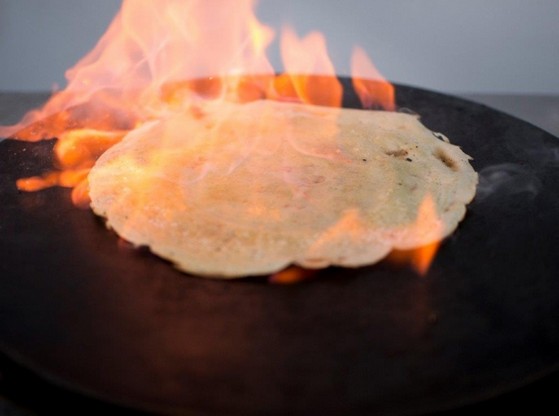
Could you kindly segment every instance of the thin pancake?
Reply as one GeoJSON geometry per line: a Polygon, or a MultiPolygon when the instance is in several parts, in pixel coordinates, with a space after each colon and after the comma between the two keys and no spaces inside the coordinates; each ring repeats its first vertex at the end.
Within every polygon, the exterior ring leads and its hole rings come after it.
{"type": "Polygon", "coordinates": [[[150,123],[134,131],[100,157],[89,176],[91,205],[95,213],[107,218],[107,225],[132,244],[149,246],[154,253],[173,262],[181,270],[195,274],[227,278],[271,273],[292,264],[315,268],[337,265],[352,267],[375,263],[394,249],[416,248],[448,236],[464,216],[465,206],[475,195],[477,175],[469,163],[470,158],[457,147],[438,137],[422,125],[415,116],[399,113],[329,108],[264,100],[245,104],[207,104],[202,108],[150,123]],[[427,199],[435,204],[437,216],[424,216],[422,225],[418,226],[418,212],[427,199]]]}

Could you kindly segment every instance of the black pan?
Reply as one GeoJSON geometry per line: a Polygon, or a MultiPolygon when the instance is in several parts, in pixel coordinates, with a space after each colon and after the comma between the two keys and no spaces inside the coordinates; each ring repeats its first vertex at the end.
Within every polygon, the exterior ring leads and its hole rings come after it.
{"type": "MultiPolygon", "coordinates": [[[[444,243],[428,274],[421,278],[408,268],[398,268],[386,262],[356,270],[332,268],[320,272],[314,280],[291,286],[269,285],[264,278],[229,282],[206,280],[181,274],[164,261],[120,242],[91,212],[72,207],[67,190],[51,189],[35,193],[18,193],[13,182],[19,177],[36,174],[49,166],[52,141],[35,144],[5,141],[0,146],[0,348],[5,357],[67,388],[108,401],[147,410],[195,415],[327,415],[414,414],[457,406],[504,392],[559,368],[559,140],[536,127],[486,107],[446,95],[410,87],[397,86],[398,105],[417,111],[428,128],[443,132],[475,159],[472,164],[481,174],[481,189],[457,231],[444,243]]],[[[344,105],[358,108],[357,98],[347,91],[344,105]]]]}

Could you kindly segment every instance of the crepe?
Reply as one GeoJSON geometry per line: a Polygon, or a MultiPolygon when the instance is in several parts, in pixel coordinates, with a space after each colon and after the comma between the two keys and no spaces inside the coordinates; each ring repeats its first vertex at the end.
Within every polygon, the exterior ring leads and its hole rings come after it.
{"type": "Polygon", "coordinates": [[[204,276],[226,278],[273,273],[291,264],[320,269],[332,265],[353,267],[372,264],[382,259],[393,249],[411,249],[442,239],[454,230],[465,215],[465,206],[474,196],[478,177],[469,163],[470,157],[442,136],[436,135],[421,124],[416,116],[400,113],[334,108],[261,100],[245,104],[209,103],[147,124],[132,132],[101,156],[89,174],[89,189],[93,211],[106,219],[107,225],[123,238],[138,246],[147,246],[156,254],[171,261],[182,271],[204,276]],[[419,211],[429,200],[437,215],[423,215],[418,226],[419,211]]]}

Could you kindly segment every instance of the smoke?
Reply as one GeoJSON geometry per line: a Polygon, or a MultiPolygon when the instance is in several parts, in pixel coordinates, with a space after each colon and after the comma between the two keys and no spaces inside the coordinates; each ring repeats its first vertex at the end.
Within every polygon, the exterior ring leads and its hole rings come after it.
{"type": "Polygon", "coordinates": [[[526,151],[531,159],[538,161],[539,164],[544,167],[551,167],[555,168],[559,167],[559,147],[546,147],[542,148],[530,148],[526,150],[526,151]]]}
{"type": "Polygon", "coordinates": [[[533,199],[540,191],[542,187],[542,183],[535,174],[524,167],[520,165],[511,163],[502,163],[504,164],[493,165],[482,169],[479,173],[479,182],[476,197],[476,201],[483,201],[495,194],[504,195],[512,195],[523,194],[523,197],[533,199]]]}

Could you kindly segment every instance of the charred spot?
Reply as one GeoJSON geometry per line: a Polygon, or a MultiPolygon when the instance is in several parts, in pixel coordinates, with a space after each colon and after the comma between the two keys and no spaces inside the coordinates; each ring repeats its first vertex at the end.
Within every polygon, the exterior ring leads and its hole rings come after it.
{"type": "Polygon", "coordinates": [[[365,158],[362,159],[363,162],[367,162],[367,159],[365,158]]]}
{"type": "Polygon", "coordinates": [[[408,151],[404,149],[397,149],[399,150],[390,151],[386,151],[385,154],[389,156],[398,157],[402,158],[408,155],[408,151]]]}
{"type": "Polygon", "coordinates": [[[444,150],[439,148],[435,151],[433,155],[438,159],[445,165],[450,169],[454,171],[458,171],[458,165],[454,159],[447,154],[444,150]]]}
{"type": "Polygon", "coordinates": [[[406,161],[410,162],[414,161],[410,158],[406,158],[406,161]]]}
{"type": "Polygon", "coordinates": [[[446,142],[448,142],[448,140],[443,134],[435,132],[432,132],[435,137],[440,140],[446,142]]]}

